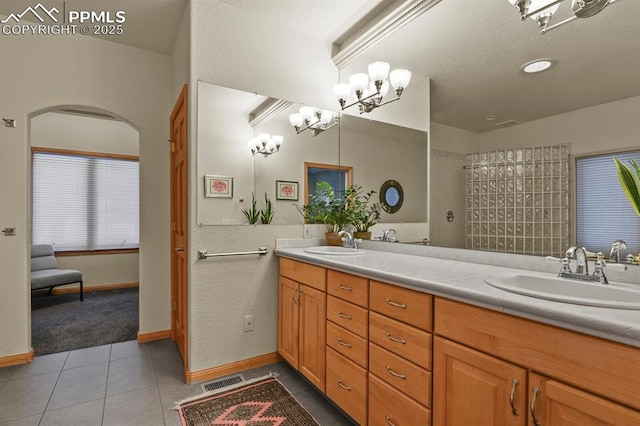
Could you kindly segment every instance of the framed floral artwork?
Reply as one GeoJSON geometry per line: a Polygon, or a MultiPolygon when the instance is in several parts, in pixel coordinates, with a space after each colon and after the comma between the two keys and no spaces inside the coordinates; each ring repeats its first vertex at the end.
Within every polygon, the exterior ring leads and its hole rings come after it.
{"type": "Polygon", "coordinates": [[[291,200],[298,201],[298,182],[288,181],[284,181],[276,180],[276,200],[291,200]]]}
{"type": "Polygon", "coordinates": [[[210,175],[205,175],[205,197],[214,198],[233,198],[233,177],[210,175]]]}

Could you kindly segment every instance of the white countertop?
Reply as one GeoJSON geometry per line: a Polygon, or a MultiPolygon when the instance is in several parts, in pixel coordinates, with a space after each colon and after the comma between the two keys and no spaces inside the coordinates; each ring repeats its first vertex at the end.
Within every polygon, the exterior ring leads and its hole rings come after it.
{"type": "MultiPolygon", "coordinates": [[[[524,272],[519,269],[418,255],[383,251],[367,248],[365,254],[353,256],[336,256],[312,254],[304,251],[301,247],[293,248],[276,247],[274,253],[279,256],[298,260],[365,277],[382,281],[479,306],[520,317],[526,318],[633,346],[640,348],[640,310],[634,310],[603,308],[549,301],[508,292],[490,286],[482,281],[486,278],[506,273],[524,272]]],[[[526,271],[526,274],[556,276],[550,273],[526,271]]]]}

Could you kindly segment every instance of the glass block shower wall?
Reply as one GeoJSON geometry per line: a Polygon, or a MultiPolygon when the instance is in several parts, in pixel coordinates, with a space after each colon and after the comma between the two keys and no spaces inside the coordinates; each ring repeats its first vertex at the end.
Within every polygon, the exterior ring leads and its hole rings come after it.
{"type": "Polygon", "coordinates": [[[568,247],[570,207],[569,192],[570,186],[569,159],[570,149],[569,145],[550,146],[502,150],[467,154],[465,164],[465,194],[466,248],[525,254],[562,256],[568,247]]]}

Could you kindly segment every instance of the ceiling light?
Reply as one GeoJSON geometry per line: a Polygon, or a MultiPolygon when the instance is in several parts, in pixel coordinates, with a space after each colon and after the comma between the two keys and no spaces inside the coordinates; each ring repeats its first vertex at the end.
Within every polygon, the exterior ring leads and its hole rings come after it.
{"type": "Polygon", "coordinates": [[[522,66],[521,71],[527,74],[530,74],[542,72],[551,68],[554,64],[553,60],[547,59],[542,59],[540,60],[532,61],[522,66]]]}
{"type": "Polygon", "coordinates": [[[333,111],[325,110],[320,110],[316,108],[308,106],[304,106],[299,109],[299,112],[289,115],[289,122],[295,129],[297,134],[309,129],[311,129],[314,137],[326,130],[334,126],[338,123],[337,115],[333,111]]]}
{"type": "Polygon", "coordinates": [[[490,115],[485,117],[485,121],[493,121],[497,119],[499,117],[496,115],[490,115]]]}
{"type": "Polygon", "coordinates": [[[621,0],[572,0],[570,7],[572,16],[554,25],[549,25],[553,16],[564,0],[507,0],[513,5],[515,5],[519,12],[523,21],[530,18],[537,22],[542,34],[544,34],[552,29],[570,22],[578,18],[588,18],[598,13],[610,4],[620,1],[621,0]]]}
{"type": "Polygon", "coordinates": [[[260,133],[259,135],[252,138],[248,145],[252,153],[252,155],[261,154],[266,157],[276,152],[278,152],[283,142],[283,137],[279,135],[274,135],[272,136],[266,133],[260,133]]]}
{"type": "Polygon", "coordinates": [[[374,109],[386,104],[400,99],[402,92],[409,84],[411,77],[411,72],[405,69],[396,69],[389,72],[390,66],[387,62],[375,62],[368,65],[368,74],[364,73],[353,74],[348,78],[349,84],[344,83],[334,86],[333,93],[338,100],[342,110],[358,104],[361,114],[370,112],[374,109]],[[383,102],[389,88],[389,84],[394,87],[396,97],[383,102]],[[347,105],[347,101],[351,96],[357,99],[352,103],[347,105]]]}

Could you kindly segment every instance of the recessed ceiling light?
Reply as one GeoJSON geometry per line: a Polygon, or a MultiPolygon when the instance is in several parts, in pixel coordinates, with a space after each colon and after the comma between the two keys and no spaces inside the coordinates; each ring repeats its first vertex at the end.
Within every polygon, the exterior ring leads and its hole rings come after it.
{"type": "Polygon", "coordinates": [[[555,62],[550,59],[539,59],[541,60],[536,60],[528,63],[524,65],[520,70],[526,74],[538,73],[547,70],[551,68],[555,65],[555,62]]]}
{"type": "Polygon", "coordinates": [[[493,121],[497,119],[499,117],[496,115],[488,115],[490,116],[486,116],[485,119],[487,121],[493,121]]]}

